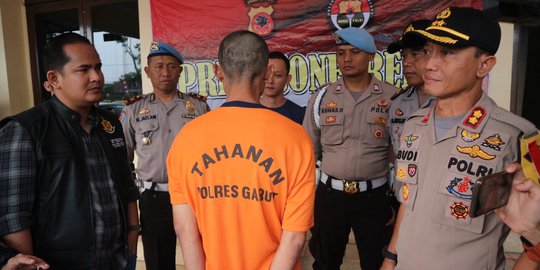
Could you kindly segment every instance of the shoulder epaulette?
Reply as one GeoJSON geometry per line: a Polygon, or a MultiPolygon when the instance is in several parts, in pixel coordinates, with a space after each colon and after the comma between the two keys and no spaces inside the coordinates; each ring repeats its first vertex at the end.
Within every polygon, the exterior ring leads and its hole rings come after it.
{"type": "Polygon", "coordinates": [[[143,94],[139,95],[138,95],[129,99],[123,100],[123,101],[126,106],[136,102],[144,98],[146,96],[143,94]]]}
{"type": "Polygon", "coordinates": [[[529,121],[525,119],[499,107],[494,107],[491,117],[500,121],[508,124],[517,128],[521,130],[526,137],[531,136],[537,133],[537,129],[535,125],[529,121]]]}
{"type": "Polygon", "coordinates": [[[402,94],[408,91],[408,88],[402,88],[400,89],[393,94],[390,98],[390,100],[393,100],[402,94]]]}
{"type": "Polygon", "coordinates": [[[192,92],[186,94],[189,96],[195,98],[201,101],[206,102],[207,98],[207,96],[200,95],[195,93],[190,93],[192,92]]]}

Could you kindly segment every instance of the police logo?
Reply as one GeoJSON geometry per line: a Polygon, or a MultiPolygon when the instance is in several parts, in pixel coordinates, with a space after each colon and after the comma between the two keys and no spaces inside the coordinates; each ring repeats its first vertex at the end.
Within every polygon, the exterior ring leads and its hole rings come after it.
{"type": "Polygon", "coordinates": [[[410,193],[410,189],[408,184],[406,183],[404,183],[401,189],[401,196],[404,202],[407,202],[409,198],[410,193]]]}
{"type": "Polygon", "coordinates": [[[388,105],[388,100],[387,100],[383,98],[383,99],[378,100],[377,102],[377,106],[381,108],[386,108],[388,105]]]}
{"type": "Polygon", "coordinates": [[[490,160],[494,159],[497,155],[491,155],[481,149],[479,145],[475,145],[471,147],[464,147],[456,146],[457,151],[463,154],[467,154],[468,155],[472,158],[480,158],[484,160],[490,160]]]}
{"type": "Polygon", "coordinates": [[[331,102],[327,102],[326,105],[327,108],[335,108],[337,105],[337,103],[333,101],[329,101],[331,102]]]}
{"type": "Polygon", "coordinates": [[[466,219],[469,214],[469,207],[462,202],[454,202],[453,205],[450,206],[451,214],[453,216],[457,219],[456,220],[462,219],[466,219]]]}
{"type": "Polygon", "coordinates": [[[409,135],[404,138],[405,143],[406,141],[406,145],[409,149],[412,145],[412,143],[418,139],[418,136],[415,136],[412,134],[409,135]]]}
{"type": "Polygon", "coordinates": [[[383,130],[379,128],[377,128],[373,133],[373,137],[377,139],[383,139],[384,135],[385,135],[383,130]]]}
{"type": "Polygon", "coordinates": [[[350,27],[363,28],[366,26],[370,19],[374,14],[374,6],[371,0],[332,0],[329,5],[327,14],[333,26],[337,29],[342,29],[350,27]]]}
{"type": "Polygon", "coordinates": [[[195,107],[194,103],[190,100],[186,102],[185,107],[187,111],[191,113],[195,111],[195,107]]]}
{"type": "Polygon", "coordinates": [[[248,15],[250,17],[250,21],[248,26],[248,30],[253,32],[264,38],[268,37],[274,29],[274,21],[272,16],[271,16],[274,11],[272,5],[276,0],[248,0],[247,3],[250,8],[248,15]]]}
{"type": "Polygon", "coordinates": [[[458,198],[465,199],[471,199],[472,197],[472,192],[474,191],[475,183],[467,176],[463,178],[454,177],[454,178],[446,188],[447,191],[451,194],[458,198]]]}
{"type": "Polygon", "coordinates": [[[334,116],[328,116],[325,118],[325,122],[328,124],[336,123],[336,117],[334,116]]]}
{"type": "Polygon", "coordinates": [[[442,11],[438,14],[436,18],[439,19],[445,19],[449,17],[450,17],[451,13],[451,11],[449,7],[448,7],[442,11]]]}
{"type": "Polygon", "coordinates": [[[139,115],[145,115],[151,112],[150,111],[150,110],[146,108],[143,109],[139,111],[139,115]]]}
{"type": "Polygon", "coordinates": [[[107,120],[102,117],[101,118],[101,125],[104,131],[110,134],[114,133],[115,129],[115,127],[107,120]]]}
{"type": "Polygon", "coordinates": [[[150,50],[153,51],[158,51],[159,49],[159,42],[152,42],[151,45],[150,50]]]}
{"type": "Polygon", "coordinates": [[[417,166],[414,164],[409,164],[408,167],[408,174],[410,177],[414,177],[416,174],[417,170],[417,166]]]}
{"type": "Polygon", "coordinates": [[[374,84],[373,87],[372,93],[378,93],[376,94],[382,93],[382,91],[379,86],[378,84],[374,84]]]}
{"type": "Polygon", "coordinates": [[[501,149],[501,146],[505,144],[505,142],[503,142],[500,136],[501,135],[497,133],[486,138],[482,144],[481,145],[495,150],[498,151],[502,150],[501,149]]]}
{"type": "Polygon", "coordinates": [[[403,165],[399,165],[397,170],[396,171],[396,179],[401,180],[406,179],[407,175],[407,173],[405,171],[405,167],[403,165]]]}
{"type": "Polygon", "coordinates": [[[338,84],[335,89],[334,92],[337,93],[341,93],[342,92],[342,88],[341,84],[338,84]]]}
{"type": "Polygon", "coordinates": [[[461,133],[463,141],[468,142],[472,142],[479,138],[480,136],[480,134],[478,133],[470,132],[467,130],[463,129],[461,133]]]}
{"type": "Polygon", "coordinates": [[[401,110],[399,109],[401,108],[397,108],[394,113],[396,116],[403,116],[404,114],[405,113],[401,110]]]}
{"type": "Polygon", "coordinates": [[[381,126],[386,126],[387,122],[387,119],[386,119],[382,117],[375,117],[373,120],[374,124],[381,126]]]}
{"type": "Polygon", "coordinates": [[[475,129],[480,125],[482,121],[486,114],[486,110],[482,107],[480,106],[476,106],[478,107],[473,108],[471,112],[464,121],[463,124],[472,128],[475,129]]]}

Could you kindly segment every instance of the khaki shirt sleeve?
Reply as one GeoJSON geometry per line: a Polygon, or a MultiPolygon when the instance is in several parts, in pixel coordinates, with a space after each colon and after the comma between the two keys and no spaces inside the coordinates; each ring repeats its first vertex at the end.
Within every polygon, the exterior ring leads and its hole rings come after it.
{"type": "Polygon", "coordinates": [[[134,149],[136,148],[135,135],[135,131],[133,125],[134,119],[133,106],[125,106],[122,111],[121,122],[125,138],[128,160],[129,163],[132,163],[134,158],[134,149]]]}
{"type": "Polygon", "coordinates": [[[313,113],[314,103],[316,98],[317,92],[314,92],[311,97],[306,108],[304,117],[303,126],[311,140],[314,148],[315,159],[320,161],[322,151],[320,141],[320,130],[315,123],[313,113]]]}

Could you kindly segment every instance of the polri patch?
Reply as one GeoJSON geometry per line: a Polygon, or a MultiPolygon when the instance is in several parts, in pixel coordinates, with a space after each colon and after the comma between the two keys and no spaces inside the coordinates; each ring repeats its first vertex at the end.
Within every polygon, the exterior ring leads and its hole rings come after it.
{"type": "Polygon", "coordinates": [[[446,188],[447,192],[454,196],[458,198],[465,199],[471,199],[472,197],[472,191],[473,193],[475,187],[475,183],[467,176],[463,177],[465,178],[454,177],[454,179],[450,181],[450,183],[446,188]]]}
{"type": "Polygon", "coordinates": [[[469,208],[467,205],[460,201],[461,202],[453,202],[453,203],[450,207],[450,214],[456,218],[456,220],[462,219],[466,219],[469,215],[469,208]]]}

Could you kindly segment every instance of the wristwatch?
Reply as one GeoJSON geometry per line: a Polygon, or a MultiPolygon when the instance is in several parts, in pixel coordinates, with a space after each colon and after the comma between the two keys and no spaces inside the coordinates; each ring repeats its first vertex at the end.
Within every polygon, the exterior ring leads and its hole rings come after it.
{"type": "Polygon", "coordinates": [[[388,250],[388,245],[385,245],[383,248],[382,253],[383,257],[393,261],[397,262],[397,254],[393,253],[389,251],[388,250]]]}
{"type": "Polygon", "coordinates": [[[141,225],[137,225],[139,224],[135,225],[128,225],[127,227],[127,231],[135,231],[140,235],[142,231],[142,229],[141,225]]]}

